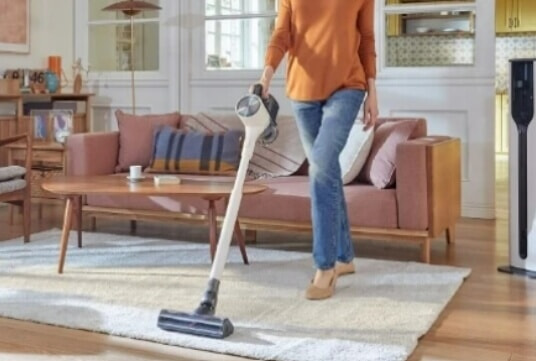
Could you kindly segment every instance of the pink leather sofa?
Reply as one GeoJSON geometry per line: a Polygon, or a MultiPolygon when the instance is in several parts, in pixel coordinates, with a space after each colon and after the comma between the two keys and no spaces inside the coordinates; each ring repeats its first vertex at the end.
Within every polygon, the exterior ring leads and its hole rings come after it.
{"type": "MultiPolygon", "coordinates": [[[[426,124],[423,119],[421,126],[413,138],[398,145],[396,152],[396,184],[394,188],[378,189],[372,185],[363,183],[354,183],[344,186],[352,235],[360,238],[410,242],[420,245],[420,261],[430,262],[430,242],[445,232],[448,243],[455,241],[455,225],[460,216],[461,179],[460,172],[460,139],[443,136],[427,136],[426,124]]],[[[263,230],[306,231],[311,229],[310,200],[306,166],[291,176],[268,179],[253,180],[268,185],[268,191],[257,195],[244,197],[239,214],[242,227],[249,230],[263,230]]],[[[94,217],[111,215],[136,220],[147,219],[204,221],[207,209],[206,202],[194,197],[150,197],[88,196],[85,201],[84,214],[94,217]]],[[[115,173],[119,149],[119,132],[77,134],[70,136],[67,143],[69,175],[111,175],[115,173]]],[[[224,211],[224,204],[217,204],[217,212],[221,215],[224,211]]]]}

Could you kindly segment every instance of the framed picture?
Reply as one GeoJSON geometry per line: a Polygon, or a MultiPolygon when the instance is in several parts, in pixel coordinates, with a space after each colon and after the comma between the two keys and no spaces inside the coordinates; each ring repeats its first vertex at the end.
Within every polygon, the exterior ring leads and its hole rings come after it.
{"type": "Polygon", "coordinates": [[[30,126],[32,131],[33,138],[35,142],[50,142],[52,139],[53,129],[50,116],[50,110],[41,110],[37,109],[35,110],[31,110],[30,116],[32,121],[30,126]]]}
{"type": "Polygon", "coordinates": [[[73,111],[66,109],[54,109],[49,111],[50,114],[54,138],[54,141],[58,142],[63,144],[68,136],[73,133],[73,111]]]}
{"type": "Polygon", "coordinates": [[[31,129],[34,142],[54,142],[63,144],[68,136],[73,133],[73,111],[66,109],[33,109],[30,114],[31,122],[31,129]]]}
{"type": "Polygon", "coordinates": [[[0,0],[0,52],[29,53],[30,51],[30,0],[0,0]]]}

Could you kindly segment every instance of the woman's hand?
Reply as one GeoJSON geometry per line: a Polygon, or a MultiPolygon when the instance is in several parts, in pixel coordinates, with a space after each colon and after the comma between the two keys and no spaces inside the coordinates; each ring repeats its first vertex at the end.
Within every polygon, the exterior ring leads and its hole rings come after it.
{"type": "MultiPolygon", "coordinates": [[[[270,66],[266,66],[264,70],[262,75],[260,79],[257,83],[262,85],[263,89],[263,92],[262,97],[266,98],[268,97],[271,81],[274,73],[274,69],[270,66]]],[[[250,87],[250,92],[252,92],[254,87],[250,87]]]]}
{"type": "Polygon", "coordinates": [[[364,103],[364,130],[368,130],[370,127],[374,127],[377,121],[379,112],[378,107],[376,88],[374,79],[369,79],[368,85],[369,85],[368,93],[366,99],[364,103]]]}

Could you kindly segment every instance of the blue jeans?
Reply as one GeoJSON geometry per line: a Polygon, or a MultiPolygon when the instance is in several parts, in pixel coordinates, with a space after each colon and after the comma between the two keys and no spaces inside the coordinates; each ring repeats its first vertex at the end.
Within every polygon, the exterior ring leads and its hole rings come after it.
{"type": "Polygon", "coordinates": [[[301,139],[309,164],[309,170],[311,201],[311,210],[313,229],[313,258],[317,269],[325,270],[333,268],[336,261],[347,263],[354,259],[354,251],[349,229],[346,203],[343,191],[342,175],[339,160],[339,156],[345,145],[352,127],[355,122],[365,95],[364,91],[353,89],[344,89],[334,92],[328,99],[320,101],[293,101],[292,105],[301,139]]]}

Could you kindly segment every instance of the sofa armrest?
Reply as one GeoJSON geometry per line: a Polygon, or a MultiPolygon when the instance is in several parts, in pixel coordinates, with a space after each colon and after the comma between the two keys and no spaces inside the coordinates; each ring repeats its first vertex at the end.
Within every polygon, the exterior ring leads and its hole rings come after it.
{"type": "Polygon", "coordinates": [[[436,237],[446,229],[455,225],[461,214],[461,147],[459,139],[443,136],[428,136],[411,140],[400,144],[397,149],[396,189],[398,206],[399,227],[404,229],[419,230],[428,230],[429,237],[436,237]]]}
{"type": "Polygon", "coordinates": [[[101,133],[79,133],[69,136],[67,140],[67,174],[79,176],[86,175],[105,175],[115,173],[115,168],[117,163],[119,148],[119,132],[103,132],[101,133]]]}

